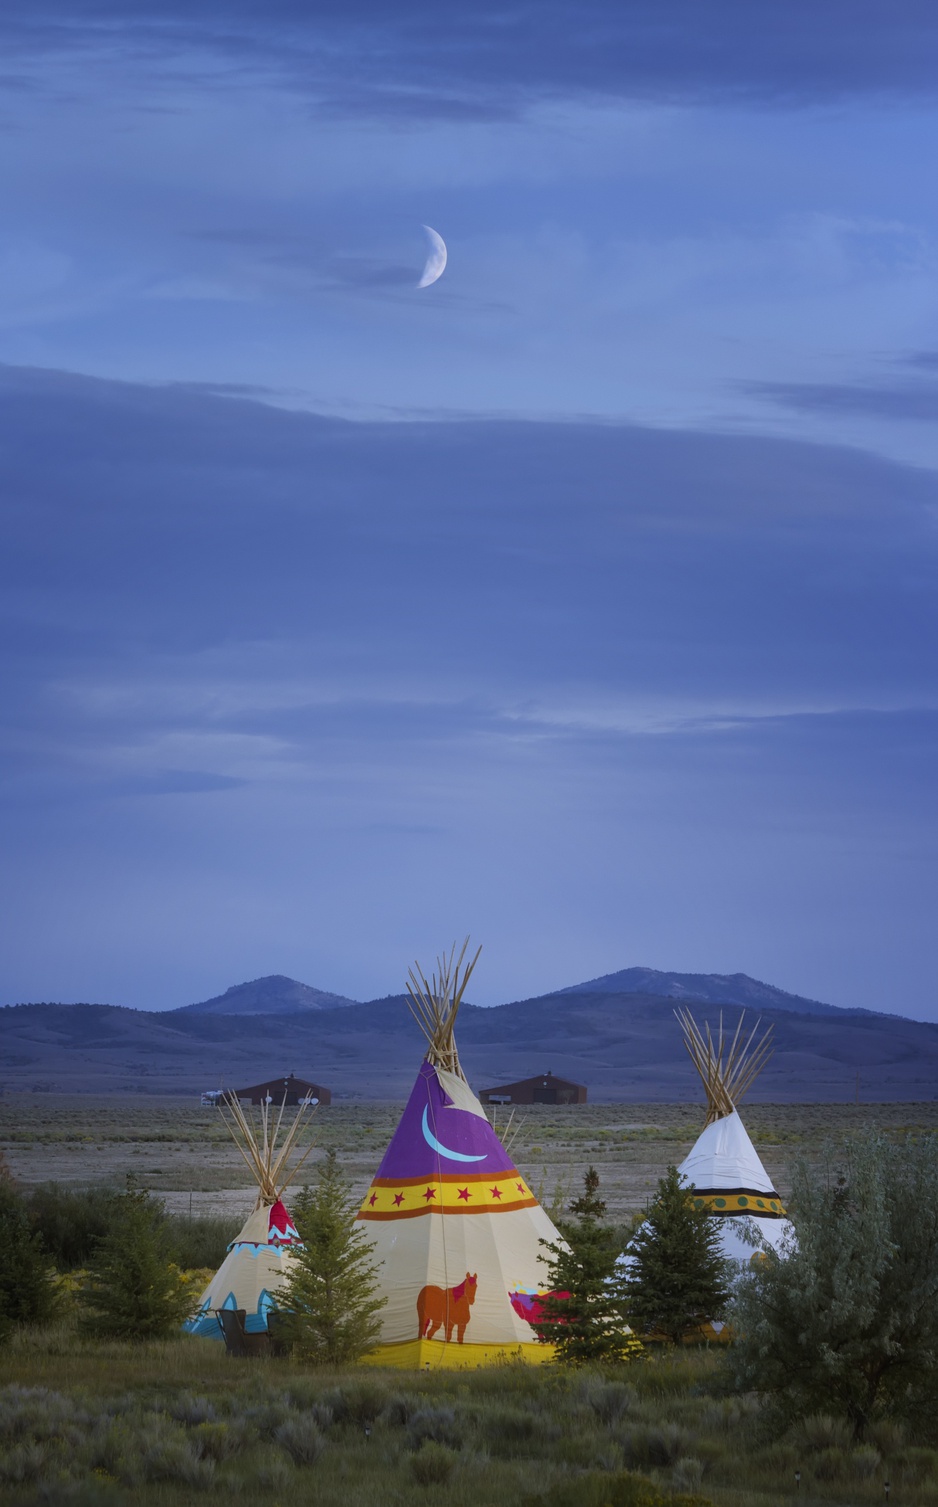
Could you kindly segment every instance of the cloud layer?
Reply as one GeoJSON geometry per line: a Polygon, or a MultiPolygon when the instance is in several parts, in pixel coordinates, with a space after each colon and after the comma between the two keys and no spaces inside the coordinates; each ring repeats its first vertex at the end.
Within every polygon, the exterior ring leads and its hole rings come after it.
{"type": "Polygon", "coordinates": [[[6,525],[4,905],[20,944],[7,987],[15,995],[112,992],[131,1004],[170,1005],[231,979],[276,969],[362,995],[392,987],[404,955],[470,924],[487,941],[492,999],[568,981],[622,962],[747,969],[841,1002],[925,1011],[913,939],[931,911],[923,874],[935,851],[925,812],[935,733],[934,477],[846,450],[761,438],[572,423],[357,423],[283,411],[256,400],[7,368],[2,375],[6,525]],[[877,943],[877,917],[889,912],[893,941],[885,956],[877,943]],[[895,973],[895,935],[908,935],[909,960],[895,973]]]}

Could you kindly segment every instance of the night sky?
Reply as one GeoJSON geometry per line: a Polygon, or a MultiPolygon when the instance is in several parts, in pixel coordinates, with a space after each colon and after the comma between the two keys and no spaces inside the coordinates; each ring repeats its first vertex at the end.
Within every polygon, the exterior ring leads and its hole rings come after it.
{"type": "Polygon", "coordinates": [[[89,1000],[172,1008],[275,971],[360,999],[401,989],[408,965],[469,932],[484,948],[471,993],[479,1004],[524,997],[628,966],[748,974],[815,998],[935,1019],[938,475],[938,14],[932,4],[820,0],[814,6],[764,7],[745,0],[624,0],[463,5],[210,0],[37,0],[0,15],[0,465],[2,616],[0,640],[0,1001],[89,1000]],[[450,260],[441,281],[420,290],[426,223],[446,238],[450,260]]]}

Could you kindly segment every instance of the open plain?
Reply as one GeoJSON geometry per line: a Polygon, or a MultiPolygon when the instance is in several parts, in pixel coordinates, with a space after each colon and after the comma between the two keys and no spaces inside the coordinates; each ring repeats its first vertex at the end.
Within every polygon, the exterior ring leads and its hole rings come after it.
{"type": "MultiPolygon", "coordinates": [[[[52,1181],[79,1186],[102,1184],[120,1189],[131,1172],[138,1183],[163,1197],[170,1212],[235,1217],[254,1202],[250,1177],[223,1124],[221,1113],[184,1098],[23,1095],[9,1095],[0,1102],[0,1147],[13,1175],[25,1186],[52,1181]]],[[[555,1209],[577,1190],[587,1165],[596,1165],[612,1219],[623,1220],[643,1206],[668,1165],[681,1163],[702,1128],[705,1110],[701,1104],[632,1103],[559,1107],[535,1106],[517,1111],[509,1126],[507,1113],[499,1109],[496,1123],[520,1169],[548,1208],[555,1209]]],[[[744,1107],[744,1118],[757,1150],[784,1199],[789,1189],[789,1166],[800,1157],[818,1160],[825,1144],[852,1132],[876,1128],[893,1133],[938,1129],[938,1101],[892,1104],[755,1104],[744,1107]]],[[[311,1170],[327,1149],[335,1148],[354,1190],[363,1196],[402,1113],[401,1103],[352,1102],[317,1109],[302,1137],[312,1148],[305,1168],[311,1170]]]]}

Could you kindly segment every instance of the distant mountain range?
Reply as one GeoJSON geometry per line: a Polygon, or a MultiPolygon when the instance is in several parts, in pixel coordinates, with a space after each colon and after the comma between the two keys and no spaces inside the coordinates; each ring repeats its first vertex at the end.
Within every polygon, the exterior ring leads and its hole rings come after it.
{"type": "MultiPolygon", "coordinates": [[[[863,1100],[913,1101],[938,1097],[938,1025],[862,1010],[841,1009],[795,996],[743,975],[698,975],[629,969],[546,995],[486,1009],[463,1004],[458,1029],[461,1060],[476,1089],[550,1070],[588,1085],[592,1099],[645,1101],[699,1099],[701,1093],[672,1013],[676,1000],[686,1003],[698,1019],[714,1022],[722,1006],[734,1027],[741,1006],[774,1028],[775,1053],[749,1097],[772,1102],[852,1100],[858,1091],[863,1100]]],[[[403,995],[361,1003],[276,975],[234,986],[218,997],[168,1012],[146,1012],[105,1005],[29,1004],[0,1009],[0,1080],[7,1091],[192,1093],[222,1085],[236,1087],[291,1071],[332,1088],[335,1095],[378,1099],[401,1098],[410,1090],[423,1045],[403,995]]]]}
{"type": "MultiPolygon", "coordinates": [[[[673,973],[635,967],[564,988],[544,998],[592,993],[605,995],[634,994],[684,1001],[736,1005],[760,1010],[770,1008],[806,1014],[842,1015],[842,1008],[791,994],[741,973],[729,975],[673,973]]],[[[287,1014],[352,1005],[362,1003],[340,995],[320,990],[281,975],[271,975],[231,987],[223,994],[169,1013],[204,1013],[230,1015],[261,1014],[287,1014]]]]}

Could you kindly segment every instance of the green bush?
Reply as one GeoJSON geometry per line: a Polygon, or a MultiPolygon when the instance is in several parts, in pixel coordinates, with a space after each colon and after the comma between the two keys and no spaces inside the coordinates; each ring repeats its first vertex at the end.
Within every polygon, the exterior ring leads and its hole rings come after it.
{"type": "Polygon", "coordinates": [[[57,1301],[51,1261],[30,1221],[26,1205],[10,1181],[3,1178],[0,1182],[0,1339],[7,1336],[13,1324],[38,1325],[48,1324],[55,1317],[57,1301]]]}
{"type": "Polygon", "coordinates": [[[737,1338],[726,1359],[739,1389],[770,1395],[783,1414],[793,1420],[823,1410],[847,1419],[853,1439],[863,1443],[871,1426],[881,1418],[898,1417],[938,1435],[938,1222],[938,1136],[931,1134],[894,1141],[868,1133],[829,1150],[821,1168],[802,1163],[794,1168],[792,1202],[798,1241],[782,1260],[772,1252],[746,1270],[737,1289],[732,1316],[737,1338]]]}
{"type": "Polygon", "coordinates": [[[107,1233],[109,1212],[113,1197],[113,1191],[102,1187],[76,1189],[50,1181],[32,1189],[27,1200],[30,1219],[59,1270],[86,1267],[96,1246],[107,1233]]]}

